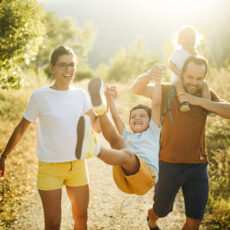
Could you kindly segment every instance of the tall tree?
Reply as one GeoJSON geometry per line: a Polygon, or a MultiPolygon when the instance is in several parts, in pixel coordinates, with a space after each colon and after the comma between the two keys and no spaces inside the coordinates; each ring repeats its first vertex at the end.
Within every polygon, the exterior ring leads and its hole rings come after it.
{"type": "Polygon", "coordinates": [[[44,21],[44,12],[42,7],[38,4],[36,0],[2,0],[0,3],[0,58],[0,88],[19,88],[23,77],[21,66],[24,64],[29,64],[32,59],[36,56],[39,47],[42,41],[43,36],[45,32],[44,21]]]}

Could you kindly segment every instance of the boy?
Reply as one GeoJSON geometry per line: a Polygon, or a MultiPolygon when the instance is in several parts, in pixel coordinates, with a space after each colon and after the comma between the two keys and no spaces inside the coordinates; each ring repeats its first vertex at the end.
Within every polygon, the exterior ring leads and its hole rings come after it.
{"type": "Polygon", "coordinates": [[[98,157],[106,163],[112,165],[113,165],[113,175],[115,183],[121,191],[132,194],[142,195],[148,192],[153,186],[158,176],[158,166],[159,142],[161,129],[160,124],[161,87],[161,76],[165,70],[165,66],[156,63],[151,70],[144,74],[155,81],[152,97],[152,110],[143,105],[139,105],[133,108],[130,112],[129,124],[131,132],[127,130],[124,123],[120,117],[116,106],[114,98],[116,94],[116,87],[108,87],[106,91],[106,97],[117,131],[107,116],[105,101],[102,90],[103,88],[103,83],[100,78],[95,78],[90,81],[88,87],[89,93],[96,113],[98,114],[102,132],[105,138],[110,144],[112,149],[108,149],[100,146],[95,137],[90,129],[89,119],[85,116],[80,117],[77,129],[78,141],[76,148],[76,155],[78,159],[87,158],[94,155],[98,157]]]}

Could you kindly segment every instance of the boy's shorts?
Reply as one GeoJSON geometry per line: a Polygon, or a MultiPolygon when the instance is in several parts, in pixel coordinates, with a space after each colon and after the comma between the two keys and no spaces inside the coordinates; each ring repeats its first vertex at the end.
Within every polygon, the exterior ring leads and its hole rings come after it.
{"type": "Polygon", "coordinates": [[[151,167],[143,160],[141,158],[137,156],[138,160],[139,158],[140,166],[139,170],[136,174],[127,176],[123,171],[121,166],[113,166],[113,177],[116,184],[118,188],[122,191],[126,193],[139,195],[143,195],[147,193],[153,186],[155,182],[156,177],[151,167]]]}
{"type": "Polygon", "coordinates": [[[78,160],[74,161],[66,162],[54,163],[38,161],[38,167],[37,188],[40,190],[52,190],[59,189],[63,187],[63,185],[74,187],[86,185],[89,183],[88,176],[87,166],[85,160],[78,160]]]}

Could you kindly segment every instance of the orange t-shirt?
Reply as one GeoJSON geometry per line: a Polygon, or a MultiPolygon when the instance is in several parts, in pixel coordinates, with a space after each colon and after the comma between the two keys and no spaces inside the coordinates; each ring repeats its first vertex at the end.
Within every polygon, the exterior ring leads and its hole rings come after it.
{"type": "MultiPolygon", "coordinates": [[[[192,109],[188,112],[180,112],[180,104],[176,95],[174,97],[171,103],[171,111],[173,118],[174,122],[172,122],[170,117],[169,112],[166,112],[162,126],[161,139],[161,146],[159,158],[161,160],[170,163],[202,163],[207,161],[207,155],[205,147],[205,127],[207,115],[203,111],[202,107],[190,105],[192,109]]],[[[161,111],[167,102],[168,96],[170,89],[171,85],[167,84],[162,84],[162,98],[161,111]]],[[[211,89],[211,101],[220,101],[220,99],[211,89]]]]}

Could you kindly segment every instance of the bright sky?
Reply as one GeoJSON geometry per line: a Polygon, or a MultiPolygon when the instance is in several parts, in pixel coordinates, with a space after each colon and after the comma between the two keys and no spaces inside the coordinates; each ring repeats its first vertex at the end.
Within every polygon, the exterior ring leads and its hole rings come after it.
{"type": "Polygon", "coordinates": [[[162,50],[165,40],[169,39],[183,24],[193,24],[203,33],[213,33],[217,37],[219,28],[228,26],[229,20],[225,17],[229,17],[230,0],[58,0],[38,0],[46,5],[47,10],[56,12],[58,16],[65,17],[69,16],[75,19],[81,27],[90,19],[93,23],[94,27],[97,32],[97,36],[94,47],[94,50],[97,56],[97,60],[100,61],[101,49],[103,48],[103,55],[108,56],[118,51],[121,46],[127,46],[134,42],[136,37],[141,36],[144,38],[151,50],[162,50]]]}

